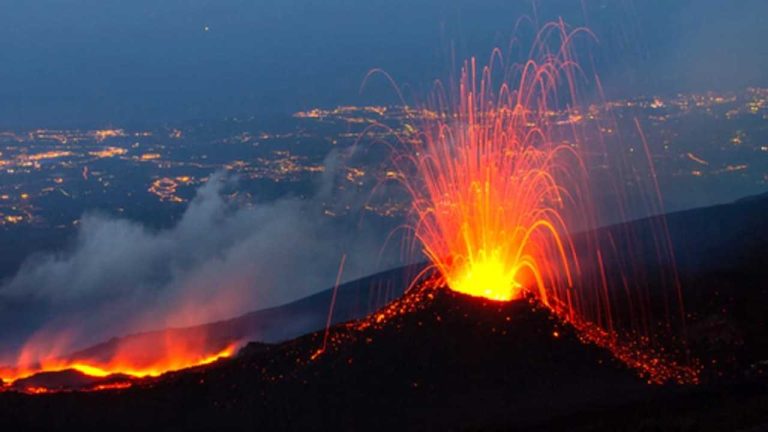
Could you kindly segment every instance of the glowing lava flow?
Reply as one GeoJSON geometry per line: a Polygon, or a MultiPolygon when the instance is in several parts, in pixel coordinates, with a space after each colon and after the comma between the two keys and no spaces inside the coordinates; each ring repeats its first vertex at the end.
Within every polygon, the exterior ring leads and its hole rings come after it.
{"type": "MultiPolygon", "coordinates": [[[[220,359],[230,357],[236,352],[237,344],[230,344],[217,351],[207,352],[203,349],[198,350],[177,345],[174,350],[165,350],[163,346],[146,347],[129,343],[117,350],[111,358],[74,358],[70,359],[50,358],[29,362],[23,361],[24,354],[17,367],[4,369],[0,368],[0,377],[7,388],[14,388],[15,382],[43,373],[61,372],[69,370],[77,371],[89,377],[98,378],[105,378],[117,375],[135,378],[157,377],[165,373],[213,363],[220,359]]],[[[102,390],[128,387],[131,383],[123,382],[112,382],[110,383],[98,383],[84,390],[102,390]]],[[[20,389],[32,393],[47,393],[54,390],[41,386],[20,389]]]]}

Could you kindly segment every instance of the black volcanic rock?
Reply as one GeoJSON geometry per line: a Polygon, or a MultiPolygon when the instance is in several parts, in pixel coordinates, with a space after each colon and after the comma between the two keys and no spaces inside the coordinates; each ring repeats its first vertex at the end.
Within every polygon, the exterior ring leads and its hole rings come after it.
{"type": "MultiPolygon", "coordinates": [[[[0,417],[9,429],[205,430],[521,430],[741,430],[768,425],[768,336],[768,217],[768,199],[755,199],[729,205],[673,214],[667,220],[676,250],[690,324],[691,350],[705,365],[705,385],[696,386],[651,386],[601,348],[580,343],[573,330],[550,315],[548,311],[526,301],[499,303],[463,296],[444,290],[411,293],[380,312],[362,320],[334,326],[328,333],[326,350],[317,356],[327,334],[323,330],[280,343],[254,343],[245,347],[236,358],[139,382],[134,388],[114,392],[70,393],[36,396],[0,392],[0,417]]],[[[323,327],[328,297],[320,301],[303,303],[295,311],[312,312],[315,328],[323,327]]],[[[633,222],[640,233],[654,219],[633,222]]],[[[348,298],[354,305],[354,289],[348,298]]]]}
{"type": "MultiPolygon", "coordinates": [[[[728,204],[679,212],[665,216],[675,253],[676,269],[682,280],[687,308],[692,312],[694,321],[699,319],[703,322],[692,327],[705,333],[693,337],[712,339],[713,322],[726,320],[737,324],[730,332],[738,339],[748,338],[747,346],[763,347],[734,368],[741,368],[768,358],[768,338],[762,337],[768,325],[768,248],[768,193],[728,204]],[[723,305],[729,314],[723,317],[723,305]]],[[[333,290],[327,290],[284,305],[248,313],[232,319],[186,328],[169,329],[115,338],[73,354],[71,358],[109,359],[122,343],[155,346],[170,337],[183,341],[204,336],[213,353],[231,342],[249,340],[271,343],[284,341],[325,327],[333,290]]],[[[332,318],[332,324],[361,318],[399,297],[410,281],[424,266],[418,264],[388,271],[344,284],[339,287],[332,318]]],[[[597,230],[600,238],[622,239],[619,232],[629,225],[639,237],[649,241],[658,225],[658,217],[653,217],[597,230]]],[[[650,242],[640,246],[640,252],[646,252],[645,261],[658,267],[655,246],[650,242]]],[[[606,266],[611,279],[611,261],[606,261],[606,266]]],[[[628,247],[619,243],[619,249],[628,247]]]]}
{"type": "Polygon", "coordinates": [[[768,421],[768,413],[756,409],[768,400],[765,382],[755,381],[726,386],[687,387],[646,385],[636,373],[614,359],[608,351],[580,342],[574,330],[531,301],[500,303],[459,295],[443,289],[410,294],[381,312],[365,320],[335,326],[329,331],[327,350],[316,356],[325,338],[324,330],[279,344],[251,344],[235,358],[138,383],[136,387],[116,392],[68,393],[39,396],[0,393],[0,416],[10,426],[38,429],[60,428],[129,430],[446,430],[482,429],[605,430],[727,430],[768,421]]]}
{"type": "MultiPolygon", "coordinates": [[[[696,347],[705,358],[717,357],[718,370],[707,374],[714,376],[725,373],[733,375],[742,374],[753,365],[768,359],[768,338],[764,336],[768,321],[768,248],[768,193],[743,199],[734,203],[674,213],[665,217],[675,251],[676,270],[680,275],[687,309],[691,314],[691,336],[696,347]],[[733,357],[732,341],[740,347],[739,359],[733,357]],[[724,373],[722,365],[728,365],[729,370],[724,373]],[[720,341],[720,347],[710,342],[720,341]]],[[[326,290],[306,298],[280,306],[248,313],[232,319],[186,328],[169,329],[116,338],[72,354],[73,359],[84,358],[106,360],[112,357],[121,344],[158,346],[170,338],[184,343],[202,338],[209,352],[217,352],[231,342],[250,340],[271,343],[284,341],[325,327],[333,290],[326,290]]],[[[333,324],[361,318],[399,297],[414,275],[422,269],[422,264],[388,271],[339,286],[332,319],[333,324]]],[[[600,238],[622,239],[619,231],[630,225],[640,238],[650,241],[659,224],[657,216],[597,230],[600,238]]],[[[640,246],[639,252],[646,252],[645,260],[652,265],[659,265],[654,245],[650,242],[640,246]]],[[[607,259],[606,266],[612,285],[619,287],[621,275],[613,274],[611,262],[607,259]]],[[[659,267],[658,271],[669,273],[669,269],[659,267]]],[[[619,249],[628,247],[619,243],[619,249]]]]}
{"type": "MultiPolygon", "coordinates": [[[[297,429],[310,428],[313,424],[332,429],[342,424],[348,430],[393,429],[412,428],[419,429],[478,428],[535,425],[549,418],[572,414],[588,408],[605,407],[637,398],[650,391],[640,378],[602,349],[582,344],[570,328],[561,324],[545,310],[525,301],[498,303],[464,296],[439,289],[416,310],[387,319],[381,326],[345,333],[345,329],[338,329],[331,335],[349,335],[315,360],[298,369],[266,371],[287,377],[274,393],[252,403],[263,404],[265,413],[283,406],[289,407],[282,425],[297,429]],[[288,403],[295,392],[308,396],[301,402],[288,403]]],[[[320,343],[320,333],[295,342],[285,363],[297,352],[302,358],[320,343]]],[[[258,367],[265,360],[255,357],[239,360],[258,367]]]]}
{"type": "MultiPolygon", "coordinates": [[[[406,309],[380,320],[375,315],[365,321],[335,326],[329,333],[327,350],[312,359],[324,342],[325,332],[319,332],[277,345],[253,345],[244,349],[238,357],[210,366],[173,374],[118,394],[67,394],[52,396],[67,401],[47,409],[66,409],[55,414],[80,427],[97,427],[108,424],[126,428],[236,428],[266,430],[299,429],[387,430],[395,428],[428,429],[535,425],[554,417],[572,415],[587,409],[608,408],[644,397],[655,390],[602,349],[580,343],[573,330],[552,317],[548,311],[526,301],[500,303],[463,296],[443,289],[410,295],[383,313],[406,309]]],[[[32,415],[45,398],[24,397],[15,413],[5,413],[14,421],[44,427],[50,425],[32,415]]]]}
{"type": "Polygon", "coordinates": [[[68,393],[40,396],[0,393],[0,416],[10,426],[38,429],[58,429],[63,425],[80,430],[452,430],[523,429],[546,430],[727,430],[768,421],[768,413],[756,409],[768,400],[765,383],[758,381],[727,386],[688,387],[647,385],[636,373],[614,359],[607,350],[581,343],[573,330],[532,301],[501,303],[464,296],[443,289],[410,294],[381,312],[365,320],[338,325],[329,330],[326,350],[317,356],[326,335],[324,330],[279,344],[251,344],[235,358],[138,383],[136,387],[118,392],[68,393]]]}
{"type": "Polygon", "coordinates": [[[68,369],[63,371],[49,372],[40,373],[27,378],[19,379],[13,383],[12,389],[23,390],[29,388],[45,388],[53,390],[66,388],[71,389],[83,388],[92,385],[100,379],[93,377],[72,369],[68,369]]]}

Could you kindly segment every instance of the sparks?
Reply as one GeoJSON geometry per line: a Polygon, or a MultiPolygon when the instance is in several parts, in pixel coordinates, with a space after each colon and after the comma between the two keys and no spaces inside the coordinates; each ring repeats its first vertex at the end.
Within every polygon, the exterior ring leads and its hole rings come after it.
{"type": "MultiPolygon", "coordinates": [[[[621,189],[626,182],[620,172],[643,172],[627,162],[622,145],[610,150],[598,133],[597,144],[588,142],[577,100],[577,75],[584,76],[570,46],[579,34],[592,35],[587,29],[570,29],[561,21],[545,25],[536,38],[530,60],[506,68],[500,50],[494,50],[487,65],[479,67],[474,57],[464,63],[458,79],[450,86],[437,85],[415,127],[419,131],[417,140],[402,139],[404,149],[395,153],[396,177],[412,196],[411,227],[415,239],[441,280],[436,284],[467,295],[508,302],[528,295],[552,311],[558,318],[573,325],[584,340],[604,347],[653,382],[697,382],[697,369],[675,360],[668,353],[686,351],[677,341],[684,340],[684,312],[671,243],[664,218],[656,218],[647,233],[656,243],[657,264],[671,262],[671,272],[656,279],[663,293],[654,297],[648,292],[649,268],[640,258],[642,247],[636,232],[618,229],[605,235],[598,232],[601,223],[597,205],[599,188],[611,187],[616,193],[616,203],[600,201],[600,205],[625,216],[627,205],[621,189]],[[616,165],[616,178],[590,179],[590,166],[602,167],[616,165]],[[651,329],[652,322],[667,324],[651,329]],[[583,231],[578,240],[571,233],[583,231]],[[608,256],[612,267],[605,267],[608,256]]],[[[663,214],[658,183],[647,186],[649,214],[663,214]]],[[[647,158],[647,178],[656,179],[642,128],[637,124],[647,158]]]]}
{"type": "Polygon", "coordinates": [[[478,75],[476,62],[473,58],[463,67],[458,92],[458,105],[426,119],[417,155],[410,158],[417,173],[403,176],[412,195],[415,220],[414,231],[426,254],[452,290],[503,302],[519,298],[524,290],[534,289],[544,303],[549,303],[552,289],[559,292],[571,286],[573,247],[567,234],[571,230],[562,212],[568,197],[576,195],[577,184],[565,185],[571,169],[576,170],[581,166],[579,156],[569,147],[549,139],[546,97],[536,97],[533,87],[552,88],[560,67],[554,62],[526,64],[519,87],[515,89],[505,83],[495,93],[491,89],[492,68],[488,66],[478,75]],[[533,100],[537,106],[525,105],[533,100]]]}

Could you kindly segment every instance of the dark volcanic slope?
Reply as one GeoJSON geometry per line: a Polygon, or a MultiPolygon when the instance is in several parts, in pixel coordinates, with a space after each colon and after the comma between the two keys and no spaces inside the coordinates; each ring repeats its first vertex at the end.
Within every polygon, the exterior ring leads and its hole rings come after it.
{"type": "MultiPolygon", "coordinates": [[[[206,344],[209,352],[217,352],[230,343],[246,341],[277,342],[293,338],[326,327],[333,289],[329,289],[313,295],[279,306],[251,312],[235,318],[191,327],[173,328],[119,337],[81,350],[70,355],[74,359],[99,359],[106,361],[114,356],[120,346],[162,346],[169,339],[194,346],[206,344]]],[[[402,295],[412,277],[421,270],[422,266],[415,265],[387,271],[339,285],[331,319],[334,324],[364,317],[402,295]]]]}
{"type": "Polygon", "coordinates": [[[40,427],[60,425],[132,429],[148,425],[170,429],[232,427],[252,429],[333,429],[358,430],[402,428],[407,425],[411,429],[536,424],[550,418],[612,406],[646,396],[652,389],[601,349],[581,344],[569,328],[560,324],[545,311],[525,301],[503,304],[467,297],[441,290],[428,294],[413,294],[402,301],[409,313],[393,315],[379,322],[375,316],[364,322],[334,327],[327,351],[314,360],[309,360],[322,344],[323,331],[278,345],[251,344],[236,358],[213,366],[171,375],[140,388],[115,393],[61,394],[42,396],[0,395],[0,417],[13,424],[40,427]]]}
{"type": "MultiPolygon", "coordinates": [[[[707,356],[715,356],[720,364],[729,363],[731,375],[768,359],[768,282],[768,195],[761,195],[730,204],[675,213],[666,216],[684,291],[687,307],[690,313],[694,343],[703,338],[708,345],[697,347],[707,356]],[[733,341],[738,341],[740,358],[736,359],[732,356],[733,341]],[[715,339],[721,341],[723,346],[709,344],[715,339]]],[[[171,329],[116,338],[74,354],[74,358],[110,358],[121,343],[149,346],[158,346],[169,337],[180,340],[205,338],[213,353],[233,341],[253,340],[264,342],[279,342],[325,327],[333,290],[328,290],[282,306],[253,312],[232,319],[189,328],[171,329]]],[[[416,265],[385,272],[339,286],[332,322],[336,323],[361,318],[398,297],[422,266],[416,265]]],[[[650,265],[659,265],[651,239],[658,222],[653,218],[626,223],[648,244],[639,244],[641,253],[650,265]]],[[[617,234],[624,224],[600,229],[597,234],[602,238],[612,235],[613,240],[622,236],[617,234]]]]}
{"type": "MultiPolygon", "coordinates": [[[[688,319],[688,337],[694,352],[704,363],[704,379],[709,381],[723,378],[736,379],[768,373],[768,193],[729,204],[671,214],[666,218],[675,252],[688,319]]],[[[642,232],[650,220],[632,222],[642,232]]]]}
{"type": "Polygon", "coordinates": [[[768,403],[764,383],[698,388],[649,386],[600,348],[580,343],[570,327],[560,323],[545,310],[525,301],[501,304],[440,290],[411,295],[388,311],[407,310],[380,321],[375,316],[366,321],[336,326],[331,330],[329,348],[315,360],[309,360],[322,344],[323,331],[277,345],[251,344],[237,357],[208,367],[172,374],[130,390],[90,393],[65,393],[41,396],[0,393],[0,418],[10,427],[43,429],[60,428],[126,430],[218,430],[222,429],[275,430],[419,430],[472,429],[649,430],[675,428],[686,430],[730,430],[768,420],[768,413],[758,408],[768,403]]]}
{"type": "MultiPolygon", "coordinates": [[[[324,331],[275,345],[251,344],[237,357],[211,366],[171,374],[129,390],[32,396],[10,393],[0,394],[0,422],[10,429],[136,429],[195,430],[240,429],[258,430],[317,429],[353,430],[529,428],[547,430],[740,430],[768,424],[768,384],[764,375],[768,365],[768,199],[758,199],[668,216],[669,227],[676,249],[690,320],[689,332],[694,353],[704,362],[707,385],[695,387],[649,387],[601,348],[580,344],[571,329],[528,302],[498,303],[466,297],[442,290],[419,302],[411,301],[413,294],[391,307],[417,308],[378,321],[375,315],[366,321],[333,327],[328,350],[314,360],[309,360],[322,344],[324,331]]],[[[633,223],[641,230],[650,220],[633,223]]]]}
{"type": "MultiPolygon", "coordinates": [[[[296,366],[295,359],[307,360],[321,344],[322,332],[279,346],[246,354],[234,363],[209,371],[205,380],[228,384],[234,398],[265,413],[282,413],[250,418],[254,426],[269,424],[275,427],[308,428],[314,426],[360,430],[378,429],[423,428],[520,424],[610,403],[617,393],[629,398],[648,390],[638,378],[600,349],[581,345],[568,328],[558,325],[548,313],[525,302],[502,304],[471,298],[441,290],[430,296],[415,295],[403,301],[407,310],[410,299],[421,297],[414,310],[378,321],[377,315],[364,323],[372,326],[360,330],[360,324],[333,329],[334,342],[318,359],[296,366]],[[255,369],[264,370],[267,377],[282,377],[255,396],[249,389],[262,387],[264,376],[251,376],[252,382],[239,382],[240,371],[255,369]]],[[[183,380],[190,384],[194,378],[184,376],[183,380]]],[[[389,311],[402,307],[396,304],[389,311]]]]}

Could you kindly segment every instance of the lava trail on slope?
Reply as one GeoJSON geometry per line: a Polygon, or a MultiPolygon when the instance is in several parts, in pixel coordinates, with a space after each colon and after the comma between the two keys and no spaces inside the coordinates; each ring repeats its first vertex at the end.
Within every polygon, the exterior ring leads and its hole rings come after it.
{"type": "Polygon", "coordinates": [[[326,331],[320,331],[278,344],[250,343],[235,358],[142,381],[130,388],[99,392],[70,392],[36,396],[16,393],[0,393],[0,417],[5,425],[46,430],[69,428],[127,430],[150,427],[154,430],[421,430],[448,429],[641,430],[694,425],[701,430],[720,430],[736,424],[749,425],[768,420],[762,407],[768,400],[764,381],[741,382],[734,385],[668,386],[650,385],[605,349],[582,342],[577,332],[531,298],[505,303],[463,295],[441,288],[429,288],[412,292],[365,319],[340,324],[328,329],[328,346],[321,352],[326,331]]]}
{"type": "Polygon", "coordinates": [[[702,385],[648,385],[607,350],[581,342],[577,333],[540,305],[525,299],[504,303],[466,296],[444,289],[415,290],[369,317],[330,327],[326,351],[320,351],[326,334],[323,330],[276,344],[251,343],[231,359],[142,381],[132,388],[100,392],[29,395],[10,392],[0,394],[0,422],[10,428],[27,429],[98,428],[115,430],[145,428],[175,430],[242,429],[276,430],[295,429],[379,430],[470,429],[607,430],[737,430],[768,423],[768,383],[765,372],[768,350],[766,334],[768,258],[768,197],[757,197],[737,203],[677,213],[668,216],[686,294],[692,354],[701,359],[704,366],[702,385]]]}
{"type": "Polygon", "coordinates": [[[654,390],[607,351],[581,342],[572,328],[530,299],[504,303],[465,296],[445,289],[426,288],[407,295],[368,318],[335,326],[329,330],[327,350],[320,352],[325,332],[316,332],[285,343],[273,345],[253,343],[245,347],[236,358],[147,381],[126,390],[96,393],[64,393],[38,397],[16,394],[1,395],[12,410],[0,409],[7,422],[42,427],[67,424],[82,427],[120,427],[128,429],[150,425],[156,428],[224,428],[298,429],[329,428],[356,429],[492,427],[513,424],[530,426],[551,418],[573,414],[590,407],[611,406],[621,401],[633,400],[654,390]],[[31,416],[45,404],[46,417],[31,416]]]}

